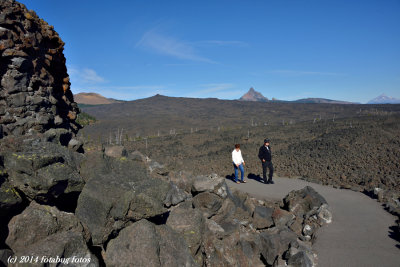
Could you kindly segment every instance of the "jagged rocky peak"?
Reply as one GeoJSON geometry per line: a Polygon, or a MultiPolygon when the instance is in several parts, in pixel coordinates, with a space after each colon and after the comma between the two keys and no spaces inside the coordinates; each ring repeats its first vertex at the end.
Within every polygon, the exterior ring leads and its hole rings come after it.
{"type": "Polygon", "coordinates": [[[256,91],[253,87],[251,87],[248,92],[241,97],[240,100],[245,101],[257,101],[264,102],[268,101],[268,98],[264,97],[261,93],[256,91]]]}
{"type": "Polygon", "coordinates": [[[80,127],[75,121],[79,109],[73,98],[63,52],[64,44],[53,27],[38,17],[34,11],[29,11],[24,5],[13,0],[1,0],[0,5],[0,81],[0,138],[12,135],[17,136],[39,133],[43,133],[53,128],[57,128],[74,136],[80,127]]]}

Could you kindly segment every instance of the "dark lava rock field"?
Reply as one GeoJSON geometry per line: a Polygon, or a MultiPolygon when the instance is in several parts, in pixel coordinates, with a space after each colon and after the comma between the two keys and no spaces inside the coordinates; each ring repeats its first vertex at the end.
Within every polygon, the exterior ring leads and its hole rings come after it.
{"type": "Polygon", "coordinates": [[[136,150],[143,151],[151,158],[174,169],[187,169],[199,174],[211,171],[223,176],[231,175],[233,171],[231,160],[231,153],[236,143],[240,143],[243,156],[246,163],[245,170],[247,174],[259,175],[262,171],[258,156],[258,150],[266,137],[270,138],[274,166],[277,176],[294,177],[302,177],[315,182],[357,189],[378,187],[400,191],[400,115],[394,115],[386,116],[373,115],[331,120],[306,121],[289,125],[276,124],[263,126],[245,127],[234,129],[225,129],[201,130],[197,132],[156,137],[140,138],[129,141],[122,141],[129,150],[136,150]]]}

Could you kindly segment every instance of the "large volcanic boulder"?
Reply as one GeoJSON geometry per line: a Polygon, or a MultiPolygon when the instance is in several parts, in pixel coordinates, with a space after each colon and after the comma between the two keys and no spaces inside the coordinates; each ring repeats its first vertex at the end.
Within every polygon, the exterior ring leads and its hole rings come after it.
{"type": "Polygon", "coordinates": [[[65,64],[66,60],[63,53],[64,44],[54,29],[43,20],[38,17],[34,11],[28,11],[24,5],[12,0],[1,0],[0,5],[0,121],[1,126],[0,137],[12,135],[24,135],[34,133],[42,133],[52,128],[62,128],[72,133],[76,133],[78,129],[75,119],[79,110],[71,92],[69,78],[65,64]]]}
{"type": "MultiPolygon", "coordinates": [[[[84,181],[79,174],[79,162],[83,156],[79,153],[74,152],[60,145],[53,143],[44,141],[39,138],[32,138],[28,140],[21,140],[25,138],[21,137],[19,138],[0,143],[1,150],[0,155],[3,160],[4,171],[6,174],[4,185],[0,185],[2,189],[9,197],[0,197],[0,207],[9,205],[20,202],[20,192],[29,200],[35,200],[42,203],[56,204],[62,202],[65,197],[77,195],[81,192],[84,185],[84,181]]],[[[74,203],[61,203],[62,205],[67,204],[74,206],[74,203]]]]}
{"type": "Polygon", "coordinates": [[[199,262],[201,262],[201,249],[200,249],[204,232],[205,224],[205,219],[199,209],[193,209],[189,201],[186,203],[181,205],[170,212],[168,219],[166,224],[174,230],[182,235],[188,245],[193,256],[199,262]]]}
{"type": "Polygon", "coordinates": [[[92,234],[92,240],[94,245],[100,245],[106,242],[111,236],[116,234],[122,229],[127,226],[133,221],[137,221],[143,219],[147,219],[155,221],[162,220],[162,216],[168,211],[164,204],[166,198],[171,186],[167,181],[150,177],[147,169],[144,163],[131,160],[124,157],[119,158],[111,158],[107,157],[103,160],[97,159],[96,162],[85,164],[92,164],[93,168],[89,177],[83,178],[87,181],[79,197],[76,214],[81,221],[87,225],[92,234]]]}
{"type": "Polygon", "coordinates": [[[332,214],[326,201],[322,196],[311,187],[308,186],[300,190],[292,191],[283,199],[284,207],[295,216],[294,221],[288,223],[290,229],[300,236],[302,240],[310,240],[314,235],[316,231],[319,227],[332,221],[332,214]]]}
{"type": "MultiPolygon", "coordinates": [[[[74,214],[60,211],[55,207],[40,205],[33,201],[20,215],[13,217],[9,224],[9,235],[6,241],[7,244],[17,256],[34,255],[40,258],[40,266],[46,266],[41,261],[43,257],[62,258],[87,258],[94,266],[98,266],[98,260],[90,251],[87,244],[91,236],[86,229],[74,214]]],[[[75,266],[84,266],[78,264],[75,266]]]]}
{"type": "Polygon", "coordinates": [[[122,230],[119,236],[108,243],[105,259],[107,266],[194,266],[198,266],[190,254],[187,244],[183,238],[169,227],[165,225],[157,226],[146,220],[141,220],[122,230]]]}

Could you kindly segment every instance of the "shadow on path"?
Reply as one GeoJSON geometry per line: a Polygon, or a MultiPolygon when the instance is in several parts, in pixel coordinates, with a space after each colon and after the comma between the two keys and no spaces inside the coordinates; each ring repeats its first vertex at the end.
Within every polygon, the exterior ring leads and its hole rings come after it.
{"type": "Polygon", "coordinates": [[[259,175],[258,175],[251,173],[249,174],[248,175],[248,179],[251,179],[257,181],[261,183],[265,183],[264,182],[263,178],[259,175]]]}
{"type": "MultiPolygon", "coordinates": [[[[394,225],[389,227],[389,232],[388,236],[396,241],[400,243],[400,235],[399,228],[396,226],[394,225]]],[[[400,249],[400,244],[396,244],[396,247],[400,249]]]]}
{"type": "Polygon", "coordinates": [[[225,178],[230,180],[234,182],[235,182],[235,176],[232,172],[232,174],[228,175],[225,176],[225,178]]]}
{"type": "MultiPolygon", "coordinates": [[[[247,176],[248,179],[254,180],[261,183],[265,183],[264,182],[261,176],[260,175],[252,174],[254,173],[249,173],[247,176]]],[[[233,172],[232,174],[226,175],[225,178],[230,180],[234,182],[235,182],[235,176],[233,172]]]]}

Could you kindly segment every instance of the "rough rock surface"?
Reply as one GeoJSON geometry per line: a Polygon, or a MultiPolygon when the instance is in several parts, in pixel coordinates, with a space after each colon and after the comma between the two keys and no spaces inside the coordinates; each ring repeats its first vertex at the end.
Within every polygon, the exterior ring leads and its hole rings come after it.
{"type": "MultiPolygon", "coordinates": [[[[90,236],[85,228],[75,216],[74,214],[60,211],[55,207],[40,205],[33,201],[23,213],[14,217],[9,224],[9,235],[6,241],[7,244],[17,256],[35,255],[40,258],[44,256],[49,257],[55,257],[66,258],[76,256],[90,258],[90,262],[94,263],[94,266],[99,265],[97,259],[90,251],[86,244],[89,240],[90,236]]],[[[45,264],[40,265],[45,267],[45,264]]]]}
{"type": "Polygon", "coordinates": [[[325,199],[311,187],[308,186],[300,190],[290,192],[283,200],[284,206],[287,210],[295,216],[294,220],[288,224],[290,229],[300,236],[302,240],[311,240],[314,236],[314,234],[319,227],[332,221],[332,214],[325,199]]]}
{"type": "Polygon", "coordinates": [[[108,243],[105,260],[107,266],[194,266],[198,266],[195,262],[189,251],[187,244],[183,238],[169,227],[165,225],[157,226],[145,220],[141,220],[122,230],[119,236],[108,243]]]}
{"type": "Polygon", "coordinates": [[[54,29],[43,20],[38,17],[34,11],[28,11],[24,5],[12,0],[3,0],[0,4],[0,52],[1,56],[0,65],[0,116],[1,132],[0,136],[23,135],[34,133],[42,133],[52,128],[63,128],[73,133],[77,133],[78,127],[75,121],[79,109],[74,101],[67,72],[63,50],[64,44],[54,29]]]}
{"type": "Polygon", "coordinates": [[[193,198],[193,206],[196,208],[200,209],[205,217],[209,218],[216,214],[221,207],[222,205],[223,199],[215,194],[207,192],[204,192],[197,195],[193,198]]]}
{"type": "Polygon", "coordinates": [[[181,205],[171,211],[167,220],[166,224],[177,232],[181,234],[186,241],[192,254],[194,258],[198,259],[201,255],[201,246],[204,232],[205,224],[205,219],[202,215],[201,211],[197,209],[193,209],[190,202],[186,203],[188,204],[181,205]]]}
{"type": "Polygon", "coordinates": [[[272,217],[273,209],[271,208],[259,206],[256,206],[253,216],[253,222],[254,226],[258,229],[262,229],[270,227],[270,226],[274,225],[274,222],[272,217]]]}
{"type": "Polygon", "coordinates": [[[169,208],[169,207],[174,206],[182,202],[191,197],[188,193],[185,192],[181,189],[171,182],[170,184],[170,188],[168,192],[164,201],[164,205],[169,208]]]}
{"type": "Polygon", "coordinates": [[[261,254],[266,261],[269,265],[273,265],[279,256],[282,256],[289,248],[291,243],[297,243],[297,235],[291,231],[285,228],[282,229],[278,228],[274,228],[266,232],[261,233],[261,254]]]}
{"type": "Polygon", "coordinates": [[[8,249],[0,249],[0,267],[7,267],[8,265],[8,258],[13,255],[12,251],[8,249]]]}
{"type": "Polygon", "coordinates": [[[69,195],[78,194],[82,189],[84,185],[84,181],[79,174],[79,161],[83,156],[57,144],[44,141],[39,138],[24,139],[23,137],[8,140],[9,141],[0,143],[1,150],[0,154],[4,161],[4,167],[7,172],[7,184],[13,187],[6,190],[10,196],[7,201],[9,203],[19,201],[20,193],[30,200],[35,200],[42,203],[55,203],[61,201],[62,198],[69,195]]]}
{"type": "Polygon", "coordinates": [[[117,232],[127,225],[131,221],[136,221],[142,219],[148,219],[163,215],[167,210],[164,205],[164,201],[171,186],[165,181],[149,177],[147,170],[144,164],[139,162],[130,160],[126,158],[107,158],[103,161],[99,161],[99,165],[92,170],[92,174],[94,178],[86,178],[87,182],[79,197],[76,211],[76,215],[86,224],[91,232],[94,245],[99,245],[107,241],[111,234],[117,232]]]}
{"type": "Polygon", "coordinates": [[[311,187],[307,186],[304,189],[290,192],[284,199],[284,203],[288,210],[293,213],[297,216],[302,216],[309,211],[315,209],[313,208],[318,208],[322,205],[327,203],[326,200],[311,187]]]}
{"type": "Polygon", "coordinates": [[[4,216],[11,212],[13,211],[11,210],[18,208],[22,203],[22,199],[19,193],[7,182],[8,183],[1,183],[0,188],[0,216],[4,216]]]}

